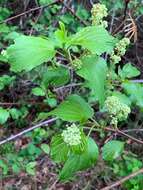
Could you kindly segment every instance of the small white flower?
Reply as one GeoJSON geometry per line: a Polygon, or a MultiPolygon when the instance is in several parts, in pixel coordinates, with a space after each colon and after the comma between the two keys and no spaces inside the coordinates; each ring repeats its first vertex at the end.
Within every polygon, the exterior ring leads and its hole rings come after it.
{"type": "Polygon", "coordinates": [[[129,106],[128,106],[122,102],[121,103],[120,99],[115,96],[110,96],[109,98],[108,96],[105,102],[105,108],[110,115],[112,119],[111,123],[114,124],[112,123],[117,123],[117,121],[122,121],[127,119],[128,115],[131,111],[129,106]]]}
{"type": "Polygon", "coordinates": [[[61,135],[63,138],[64,142],[68,145],[72,146],[79,145],[81,142],[81,133],[78,127],[74,124],[70,125],[72,126],[67,127],[67,129],[63,131],[61,135]]]}
{"type": "Polygon", "coordinates": [[[110,58],[113,64],[117,64],[118,63],[121,61],[121,57],[117,55],[113,54],[112,54],[110,58]]]}
{"type": "Polygon", "coordinates": [[[102,18],[107,17],[108,13],[107,14],[107,9],[105,5],[98,3],[96,4],[94,4],[92,10],[91,9],[92,19],[92,24],[95,25],[101,25],[106,28],[107,26],[107,22],[102,20],[104,19],[102,18]]]}
{"type": "Polygon", "coordinates": [[[83,64],[81,60],[79,59],[75,59],[73,62],[73,67],[74,65],[75,69],[81,69],[81,68],[83,64]]]}
{"type": "Polygon", "coordinates": [[[130,42],[129,38],[124,37],[126,38],[121,39],[116,45],[115,49],[112,53],[110,57],[111,63],[116,64],[120,62],[121,61],[121,57],[125,54],[127,46],[131,43],[130,42]]]}

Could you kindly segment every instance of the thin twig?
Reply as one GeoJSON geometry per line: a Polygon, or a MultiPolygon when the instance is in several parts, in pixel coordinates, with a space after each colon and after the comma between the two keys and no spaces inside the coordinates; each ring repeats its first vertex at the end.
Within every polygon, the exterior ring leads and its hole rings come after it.
{"type": "MultiPolygon", "coordinates": [[[[119,135],[127,137],[129,139],[130,139],[135,142],[141,144],[143,144],[143,141],[135,138],[135,137],[132,136],[125,133],[125,131],[122,131],[118,129],[114,129],[109,127],[105,127],[102,129],[112,132],[117,133],[119,135]]],[[[99,131],[96,129],[101,129],[100,126],[101,125],[96,124],[98,125],[93,125],[98,127],[100,128],[94,129],[96,128],[92,128],[92,131],[99,131]]]]}
{"type": "Polygon", "coordinates": [[[15,135],[13,135],[1,141],[0,140],[0,145],[1,145],[14,140],[28,133],[29,132],[30,132],[40,127],[45,126],[46,126],[51,123],[57,120],[57,118],[54,118],[50,119],[40,123],[29,128],[24,130],[21,132],[15,135]]]}
{"type": "Polygon", "coordinates": [[[34,26],[38,23],[38,21],[40,18],[42,14],[43,10],[43,8],[41,8],[38,15],[36,20],[30,31],[30,34],[28,35],[32,35],[34,30],[34,26]]]}
{"type": "Polygon", "coordinates": [[[46,190],[53,190],[55,187],[58,181],[58,178],[52,185],[51,187],[46,190]]]}
{"type": "Polygon", "coordinates": [[[120,29],[124,26],[125,22],[124,20],[115,30],[115,31],[112,32],[112,35],[114,35],[118,33],[120,29]]]}
{"type": "Polygon", "coordinates": [[[123,130],[123,132],[143,132],[143,129],[139,129],[135,128],[137,129],[131,129],[123,130]]]}
{"type": "Polygon", "coordinates": [[[61,1],[61,2],[67,9],[76,19],[77,17],[77,21],[78,19],[82,25],[83,24],[85,26],[89,25],[83,20],[82,21],[82,17],[81,19],[77,14],[76,15],[73,9],[69,7],[66,3],[63,2],[65,1],[61,1]]]}
{"type": "Polygon", "coordinates": [[[108,190],[113,189],[113,188],[123,184],[125,182],[132,178],[133,178],[138,175],[142,173],[143,173],[143,168],[133,173],[128,176],[127,176],[116,182],[108,186],[101,189],[102,190],[108,190]]]}
{"type": "Polygon", "coordinates": [[[16,106],[28,104],[33,105],[46,105],[46,103],[42,102],[32,102],[29,101],[25,102],[0,102],[0,106],[16,106]]]}
{"type": "Polygon", "coordinates": [[[117,133],[130,139],[138,143],[143,144],[143,141],[140,140],[135,138],[135,137],[132,136],[125,133],[125,132],[118,130],[120,129],[115,129],[107,127],[105,127],[105,130],[117,133]]]}
{"type": "Polygon", "coordinates": [[[4,20],[0,22],[0,24],[5,23],[7,22],[15,19],[22,16],[35,11],[40,9],[44,9],[48,7],[58,3],[62,1],[61,0],[57,0],[49,4],[37,7],[31,9],[19,14],[4,20]]]}
{"type": "Polygon", "coordinates": [[[81,86],[83,83],[72,83],[65,86],[62,86],[54,89],[54,92],[56,92],[63,89],[73,87],[81,86]]]}
{"type": "Polygon", "coordinates": [[[115,10],[113,10],[112,18],[111,21],[110,28],[109,32],[112,33],[113,27],[115,16],[115,10]]]}
{"type": "Polygon", "coordinates": [[[134,80],[131,80],[131,82],[138,83],[143,83],[143,79],[138,79],[134,80]]]}

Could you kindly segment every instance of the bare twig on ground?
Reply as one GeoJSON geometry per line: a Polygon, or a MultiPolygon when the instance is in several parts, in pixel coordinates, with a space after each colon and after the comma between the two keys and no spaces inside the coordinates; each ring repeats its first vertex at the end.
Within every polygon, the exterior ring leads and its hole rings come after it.
{"type": "Polygon", "coordinates": [[[19,133],[15,135],[13,135],[9,137],[4,140],[0,141],[0,145],[1,145],[14,140],[28,133],[29,132],[30,132],[40,127],[45,126],[46,126],[51,123],[57,120],[57,118],[54,118],[50,119],[46,121],[42,122],[27,129],[26,129],[19,133]]]}
{"type": "Polygon", "coordinates": [[[57,185],[58,180],[56,180],[52,185],[51,187],[46,190],[51,190],[55,189],[56,183],[57,185]]]}

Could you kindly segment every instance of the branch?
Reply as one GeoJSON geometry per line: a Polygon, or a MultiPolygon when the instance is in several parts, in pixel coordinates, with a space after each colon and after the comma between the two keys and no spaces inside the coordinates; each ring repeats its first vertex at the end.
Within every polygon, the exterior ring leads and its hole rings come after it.
{"type": "Polygon", "coordinates": [[[77,21],[78,19],[82,25],[83,24],[85,26],[89,25],[76,14],[75,13],[73,10],[74,9],[72,9],[65,3],[63,3],[65,2],[61,0],[61,2],[67,9],[76,19],[77,17],[77,21]]]}
{"type": "Polygon", "coordinates": [[[84,83],[72,83],[70,84],[56,88],[55,87],[54,92],[56,92],[63,89],[73,87],[77,87],[82,85],[84,83]]]}
{"type": "Polygon", "coordinates": [[[26,102],[0,102],[0,106],[17,106],[26,104],[35,105],[43,105],[46,103],[42,102],[36,102],[32,101],[34,102],[30,101],[32,102],[28,101],[24,101],[26,102]]]}
{"type": "Polygon", "coordinates": [[[0,22],[0,24],[5,23],[12,20],[27,14],[35,11],[40,9],[44,9],[48,7],[58,3],[62,1],[60,0],[55,0],[55,1],[51,3],[46,5],[33,8],[24,12],[9,18],[0,22]]]}
{"type": "Polygon", "coordinates": [[[121,131],[118,129],[114,129],[107,127],[106,126],[105,130],[117,133],[122,135],[123,136],[124,136],[138,143],[143,144],[143,141],[140,140],[135,138],[135,137],[132,136],[127,134],[122,131],[121,131]]]}
{"type": "Polygon", "coordinates": [[[143,83],[143,79],[140,79],[136,80],[131,80],[131,82],[138,83],[143,83]]]}
{"type": "MultiPolygon", "coordinates": [[[[109,127],[105,127],[103,128],[102,129],[103,129],[107,131],[114,132],[112,133],[117,133],[117,135],[119,135],[127,137],[129,139],[130,139],[135,142],[141,144],[143,144],[143,141],[136,138],[132,136],[125,133],[127,131],[122,131],[117,128],[118,129],[116,129],[109,127]]],[[[96,126],[101,129],[102,128],[101,127],[94,119],[95,125],[96,126]]],[[[91,130],[96,131],[98,130],[94,128],[91,130]]],[[[88,129],[90,128],[86,127],[84,127],[88,129]]]]}
{"type": "Polygon", "coordinates": [[[46,121],[40,123],[27,129],[26,129],[23,131],[15,135],[13,135],[1,141],[0,140],[0,145],[1,145],[14,140],[26,134],[27,133],[32,131],[36,129],[37,128],[44,126],[46,126],[51,123],[57,120],[57,118],[54,118],[50,119],[46,121]]]}
{"type": "Polygon", "coordinates": [[[128,176],[124,177],[124,178],[108,186],[101,189],[102,190],[109,190],[122,184],[128,180],[135,177],[136,176],[142,173],[143,173],[143,168],[133,173],[128,176]]]}
{"type": "Polygon", "coordinates": [[[136,133],[140,132],[143,132],[143,129],[137,128],[133,129],[122,130],[124,131],[122,132],[138,132],[136,133]]]}

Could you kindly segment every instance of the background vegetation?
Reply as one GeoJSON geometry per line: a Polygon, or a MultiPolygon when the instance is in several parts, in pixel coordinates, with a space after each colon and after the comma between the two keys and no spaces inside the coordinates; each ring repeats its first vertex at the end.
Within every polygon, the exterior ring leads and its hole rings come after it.
{"type": "Polygon", "coordinates": [[[0,0],[0,119],[0,189],[5,190],[67,190],[96,190],[106,190],[110,189],[121,190],[143,190],[143,130],[142,126],[143,116],[143,66],[142,61],[143,39],[143,2],[139,0],[102,0],[98,1],[88,0],[56,0],[0,0]]]}

